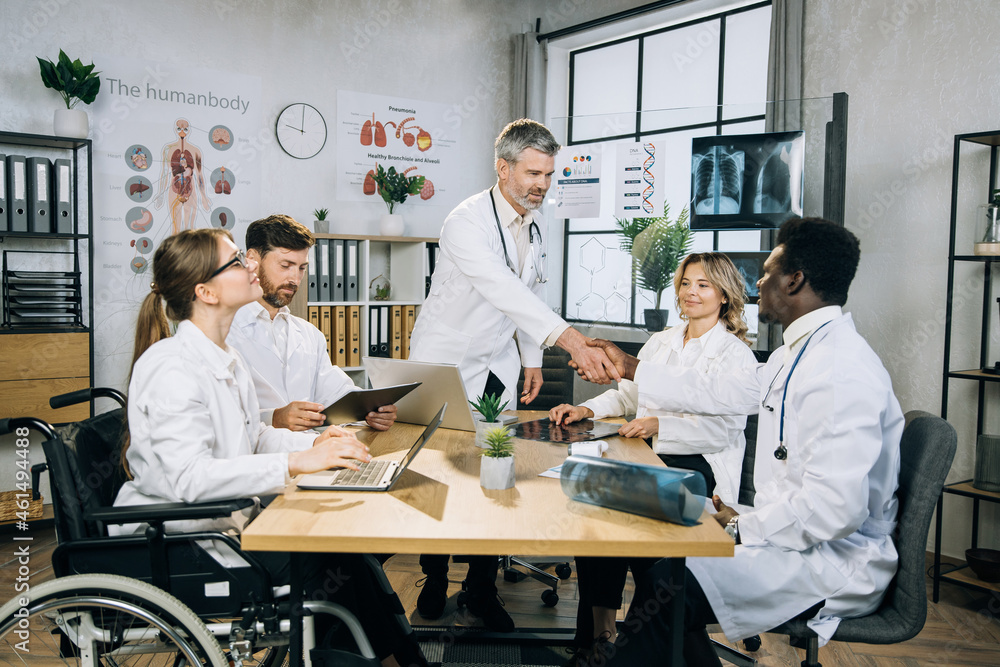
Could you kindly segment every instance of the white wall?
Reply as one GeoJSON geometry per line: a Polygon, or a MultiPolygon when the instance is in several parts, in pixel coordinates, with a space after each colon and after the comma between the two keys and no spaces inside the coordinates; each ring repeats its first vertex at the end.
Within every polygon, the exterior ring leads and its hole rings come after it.
{"type": "MultiPolygon", "coordinates": [[[[461,141],[462,179],[449,202],[404,210],[409,235],[436,236],[448,211],[460,200],[494,183],[493,141],[503,125],[512,120],[509,99],[512,76],[513,35],[535,16],[526,0],[499,3],[476,0],[212,0],[178,0],[168,3],[84,0],[3,0],[0,4],[0,130],[51,135],[53,110],[63,103],[55,92],[42,87],[36,56],[55,60],[60,48],[101,70],[100,55],[130,56],[166,63],[260,76],[265,107],[260,136],[268,139],[263,151],[261,214],[285,212],[308,224],[316,207],[329,207],[332,212],[331,232],[375,234],[384,204],[335,201],[335,132],[317,158],[300,162],[285,155],[273,139],[274,118],[290,102],[305,101],[320,109],[330,126],[336,119],[337,90],[393,95],[454,105],[456,122],[448,130],[461,141]]],[[[126,371],[97,368],[96,380],[124,388],[126,371]]],[[[13,488],[13,467],[0,465],[0,489],[13,488]]],[[[33,459],[40,459],[40,448],[34,447],[33,459]]],[[[0,438],[0,451],[9,451],[0,438]]]]}
{"type": "MultiPolygon", "coordinates": [[[[939,415],[941,402],[953,134],[1000,129],[1000,51],[996,47],[1000,29],[996,0],[853,0],[806,0],[804,97],[826,96],[842,90],[850,94],[846,224],[862,240],[862,261],[847,303],[860,330],[886,363],[903,410],[922,409],[939,415]]],[[[948,420],[959,429],[959,448],[949,481],[971,478],[974,462],[975,382],[951,380],[948,420]]],[[[980,280],[972,279],[956,294],[971,303],[954,334],[953,356],[964,351],[968,369],[978,364],[980,280]]],[[[945,551],[960,556],[969,545],[971,504],[952,496],[946,500],[945,551]]],[[[968,181],[964,200],[972,206],[986,199],[987,171],[980,169],[981,179],[968,181]]],[[[987,506],[982,515],[984,547],[997,545],[997,513],[987,506]]],[[[997,340],[997,318],[994,304],[991,338],[997,340]]],[[[994,420],[986,432],[1000,433],[994,420]]],[[[992,360],[997,360],[1000,348],[994,347],[992,360]]],[[[971,246],[956,251],[971,255],[971,246]]]]}
{"type": "Polygon", "coordinates": [[[460,138],[464,163],[463,180],[450,203],[404,210],[411,235],[436,235],[446,213],[466,195],[489,186],[492,180],[492,142],[501,127],[511,119],[508,98],[512,75],[512,36],[531,15],[524,0],[500,3],[457,0],[379,0],[363,1],[286,0],[275,2],[260,0],[178,0],[168,3],[99,2],[95,0],[39,0],[0,3],[0,43],[5,47],[0,69],[0,130],[51,134],[51,116],[60,98],[41,85],[35,56],[55,59],[60,48],[88,63],[101,54],[136,57],[260,76],[265,104],[262,135],[271,141],[264,149],[262,213],[281,211],[310,222],[312,209],[325,205],[333,211],[333,232],[375,233],[385,205],[359,202],[339,203],[335,197],[335,134],[317,157],[303,162],[286,156],[272,139],[275,115],[289,102],[304,101],[317,106],[330,124],[335,122],[337,89],[401,96],[456,105],[452,133],[460,138]]]}

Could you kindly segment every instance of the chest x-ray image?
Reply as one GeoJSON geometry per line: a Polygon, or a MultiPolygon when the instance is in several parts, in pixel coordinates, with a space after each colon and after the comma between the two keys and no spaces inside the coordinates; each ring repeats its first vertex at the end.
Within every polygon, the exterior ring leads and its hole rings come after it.
{"type": "Polygon", "coordinates": [[[802,215],[804,146],[804,133],[798,131],[764,134],[700,137],[692,140],[692,173],[691,230],[778,228],[786,219],[802,215]]]}

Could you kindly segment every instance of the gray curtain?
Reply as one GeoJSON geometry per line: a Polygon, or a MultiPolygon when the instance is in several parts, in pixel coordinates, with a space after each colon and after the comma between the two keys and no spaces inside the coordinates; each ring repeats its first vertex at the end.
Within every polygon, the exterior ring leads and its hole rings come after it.
{"type": "Polygon", "coordinates": [[[545,72],[543,47],[537,41],[537,33],[532,30],[514,36],[514,67],[512,93],[512,114],[514,119],[528,117],[540,122],[544,120],[544,86],[545,72]]]}
{"type": "Polygon", "coordinates": [[[803,46],[804,0],[773,0],[770,37],[766,99],[771,102],[768,106],[766,114],[766,131],[802,130],[802,114],[800,101],[802,97],[803,46]]]}
{"type": "MultiPolygon", "coordinates": [[[[802,42],[804,19],[804,0],[773,0],[769,47],[768,70],[766,97],[768,101],[765,118],[765,131],[770,132],[803,129],[802,106],[801,108],[803,57],[802,42]]],[[[766,349],[774,350],[782,344],[780,325],[760,324],[758,339],[766,342],[766,349]]],[[[777,230],[761,233],[761,250],[773,249],[777,239],[777,230]]]]}

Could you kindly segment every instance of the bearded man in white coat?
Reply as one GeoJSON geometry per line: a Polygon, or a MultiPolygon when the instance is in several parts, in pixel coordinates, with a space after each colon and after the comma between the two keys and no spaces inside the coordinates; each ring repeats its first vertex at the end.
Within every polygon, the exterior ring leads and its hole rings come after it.
{"type": "MultiPolygon", "coordinates": [[[[291,314],[288,307],[307,271],[309,250],[314,245],[314,238],[308,228],[287,215],[276,214],[249,224],[246,234],[247,257],[258,262],[258,278],[264,294],[258,301],[245,306],[236,313],[226,342],[240,352],[250,370],[260,406],[261,421],[274,427],[297,431],[320,427],[326,422],[321,411],[347,393],[357,389],[350,377],[332,363],[324,336],[313,324],[291,314]]],[[[386,431],[396,419],[396,407],[389,405],[367,415],[366,422],[374,429],[386,431]]]]}
{"type": "MultiPolygon", "coordinates": [[[[470,398],[492,393],[515,405],[519,370],[524,367],[523,403],[530,403],[538,394],[542,384],[541,366],[544,347],[559,346],[570,353],[587,379],[604,384],[621,377],[602,349],[586,345],[590,339],[572,328],[542,300],[545,266],[542,234],[532,213],[542,205],[554,171],[554,158],[560,146],[546,126],[525,118],[508,123],[495,142],[496,185],[463,201],[447,216],[440,234],[440,256],[434,270],[429,295],[420,309],[411,337],[410,360],[457,364],[470,398]]],[[[495,631],[511,631],[514,623],[496,600],[497,557],[472,557],[467,581],[469,610],[495,631]]],[[[447,598],[447,556],[423,555],[420,563],[427,578],[418,600],[418,611],[426,618],[440,618],[447,598]]]]}
{"type": "MultiPolygon", "coordinates": [[[[896,495],[903,416],[881,361],[855,328],[851,315],[841,312],[860,257],[859,242],[846,228],[821,219],[797,219],[784,223],[758,283],[760,320],[782,323],[784,344],[758,369],[705,377],[685,368],[639,362],[605,341],[599,342],[618,365],[622,376],[635,380],[643,400],[661,409],[714,415],[760,413],[754,476],[756,494],[753,507],[728,507],[715,497],[716,519],[736,540],[734,558],[688,558],[683,656],[689,665],[720,665],[704,627],[717,622],[731,641],[761,633],[801,615],[824,643],[834,634],[840,619],[867,615],[877,608],[896,571],[897,553],[892,538],[898,507],[896,495]]],[[[608,665],[657,665],[670,646],[671,629],[661,604],[671,593],[667,561],[661,561],[639,585],[608,665]]]]}

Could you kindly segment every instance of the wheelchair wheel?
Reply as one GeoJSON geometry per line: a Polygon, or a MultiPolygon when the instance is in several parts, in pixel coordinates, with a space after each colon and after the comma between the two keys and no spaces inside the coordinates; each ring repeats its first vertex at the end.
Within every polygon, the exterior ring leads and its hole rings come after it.
{"type": "Polygon", "coordinates": [[[175,667],[190,666],[194,663],[216,667],[229,667],[218,642],[199,618],[176,598],[158,588],[134,579],[113,575],[91,574],[64,577],[33,586],[23,596],[30,596],[27,606],[21,607],[21,593],[0,608],[0,651],[8,654],[7,662],[28,667],[56,664],[90,667],[127,667],[140,664],[152,667],[175,667]]]}

